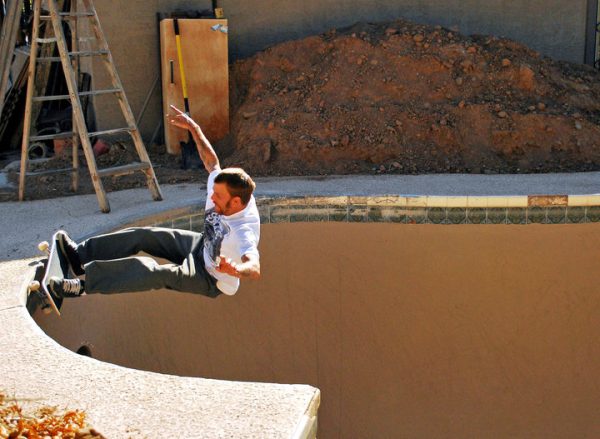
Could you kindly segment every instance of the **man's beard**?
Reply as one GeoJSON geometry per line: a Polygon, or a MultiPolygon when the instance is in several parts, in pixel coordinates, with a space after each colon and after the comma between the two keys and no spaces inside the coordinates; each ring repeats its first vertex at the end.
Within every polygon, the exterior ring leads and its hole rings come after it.
{"type": "Polygon", "coordinates": [[[222,209],[219,210],[221,210],[220,214],[222,215],[226,215],[229,210],[231,205],[232,199],[229,199],[228,201],[222,209]]]}

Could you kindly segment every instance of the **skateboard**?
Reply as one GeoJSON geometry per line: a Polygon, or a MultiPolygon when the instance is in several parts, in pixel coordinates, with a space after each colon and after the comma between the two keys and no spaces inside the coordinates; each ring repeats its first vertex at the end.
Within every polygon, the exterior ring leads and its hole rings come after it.
{"type": "Polygon", "coordinates": [[[37,292],[42,302],[42,311],[47,314],[53,310],[60,316],[59,308],[62,306],[62,298],[55,296],[50,292],[49,281],[52,276],[56,276],[68,279],[73,277],[69,269],[69,264],[67,258],[61,250],[57,238],[57,233],[55,233],[52,238],[51,242],[43,241],[38,244],[38,249],[47,254],[47,258],[40,263],[40,267],[36,270],[36,279],[31,282],[29,286],[29,292],[37,292]]]}

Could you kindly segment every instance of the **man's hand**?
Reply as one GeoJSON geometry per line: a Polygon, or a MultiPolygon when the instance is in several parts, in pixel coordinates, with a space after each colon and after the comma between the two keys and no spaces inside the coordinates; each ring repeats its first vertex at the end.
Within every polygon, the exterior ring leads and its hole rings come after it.
{"type": "Polygon", "coordinates": [[[169,114],[168,117],[169,123],[180,128],[192,131],[197,128],[197,129],[201,129],[194,121],[191,117],[173,105],[170,105],[170,108],[176,113],[173,115],[169,114]]]}
{"type": "Polygon", "coordinates": [[[216,270],[222,273],[230,275],[235,277],[239,277],[239,273],[237,268],[237,264],[229,258],[221,256],[219,262],[219,264],[216,270]]]}
{"type": "Polygon", "coordinates": [[[234,277],[243,278],[258,279],[260,276],[260,266],[258,258],[254,255],[243,255],[241,264],[236,263],[229,258],[222,256],[220,258],[219,265],[216,270],[234,277]]]}
{"type": "Polygon", "coordinates": [[[169,123],[177,127],[189,130],[195,142],[200,157],[206,169],[209,173],[215,170],[220,170],[220,164],[217,156],[212,146],[202,131],[199,125],[188,115],[174,106],[175,105],[170,105],[171,110],[176,114],[172,115],[167,115],[169,123]]]}

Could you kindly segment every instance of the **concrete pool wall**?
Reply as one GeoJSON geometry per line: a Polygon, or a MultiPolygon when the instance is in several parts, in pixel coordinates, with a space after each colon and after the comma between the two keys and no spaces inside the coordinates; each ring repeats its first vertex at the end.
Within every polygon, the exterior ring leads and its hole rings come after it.
{"type": "MultiPolygon", "coordinates": [[[[62,319],[34,315],[38,324],[60,344],[74,351],[86,345],[95,358],[128,367],[170,374],[240,381],[304,383],[320,388],[319,438],[410,437],[597,437],[600,433],[597,411],[600,401],[600,344],[596,339],[600,313],[598,251],[600,240],[600,197],[593,195],[576,196],[464,197],[307,197],[259,200],[263,226],[261,245],[263,276],[262,281],[245,283],[236,297],[213,299],[164,291],[114,296],[90,296],[64,303],[62,319]]],[[[203,211],[192,207],[156,215],[136,223],[199,230],[203,211]]]]}

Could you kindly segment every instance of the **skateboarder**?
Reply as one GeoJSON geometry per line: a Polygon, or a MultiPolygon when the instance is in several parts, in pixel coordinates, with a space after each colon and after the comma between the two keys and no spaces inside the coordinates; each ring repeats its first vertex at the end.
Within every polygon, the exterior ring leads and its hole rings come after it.
{"type": "Polygon", "coordinates": [[[197,123],[177,108],[172,107],[174,113],[169,120],[173,125],[189,130],[194,138],[201,159],[208,173],[204,233],[156,227],[145,227],[131,228],[90,238],[78,244],[72,241],[65,232],[59,234],[59,243],[74,273],[78,275],[85,275],[85,279],[64,279],[54,276],[50,281],[50,287],[53,293],[60,297],[76,297],[86,293],[101,293],[105,294],[142,291],[162,288],[205,295],[213,298],[223,294],[232,295],[236,293],[240,279],[258,279],[260,275],[258,244],[260,233],[260,219],[253,194],[255,183],[242,168],[231,168],[221,169],[217,155],[197,123]],[[168,260],[169,264],[159,264],[152,258],[134,255],[141,251],[168,260]]]}

